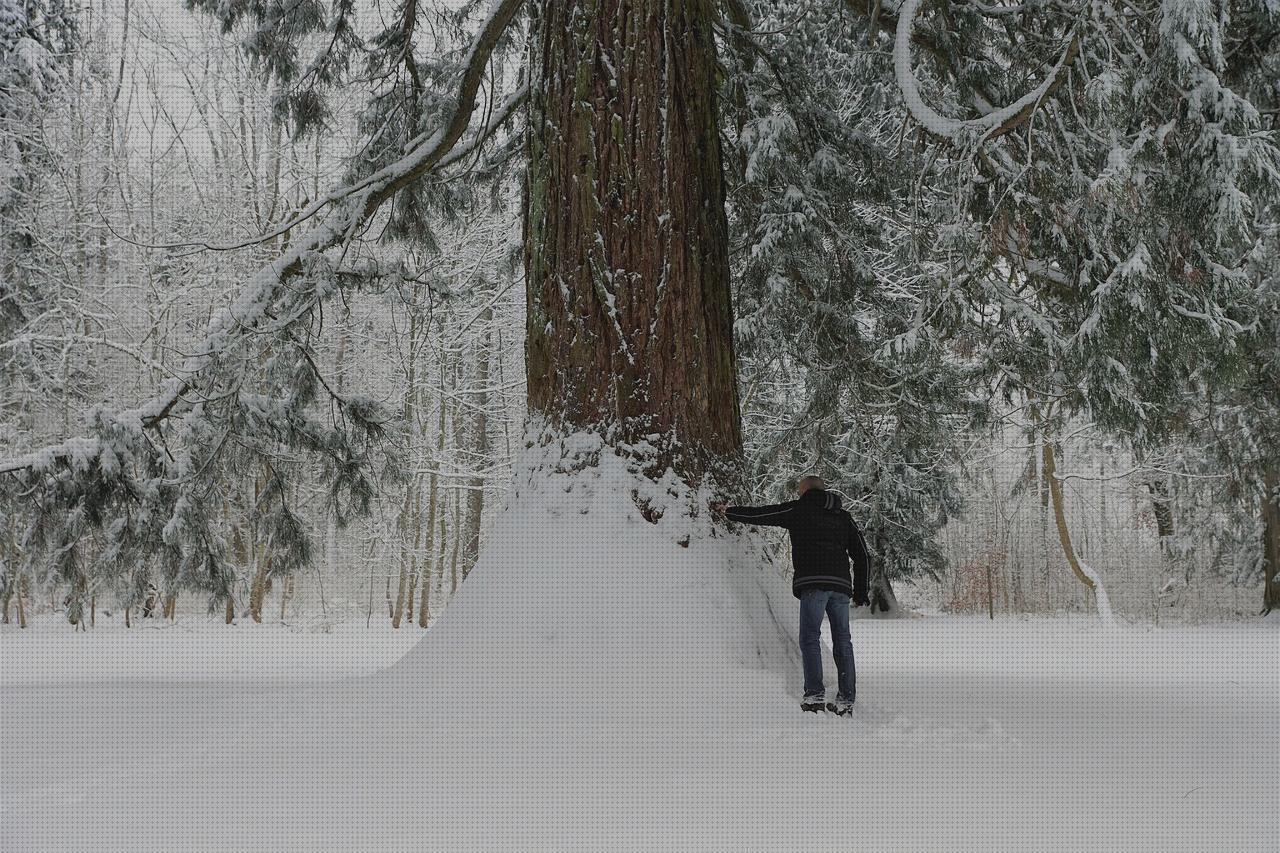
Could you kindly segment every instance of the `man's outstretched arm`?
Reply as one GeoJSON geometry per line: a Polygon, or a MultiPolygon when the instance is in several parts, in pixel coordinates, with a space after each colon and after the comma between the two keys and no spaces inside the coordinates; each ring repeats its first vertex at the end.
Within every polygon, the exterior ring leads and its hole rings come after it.
{"type": "Polygon", "coordinates": [[[759,525],[777,526],[785,528],[789,527],[796,504],[793,500],[785,503],[753,507],[749,506],[730,506],[724,507],[724,513],[730,520],[759,525]]]}

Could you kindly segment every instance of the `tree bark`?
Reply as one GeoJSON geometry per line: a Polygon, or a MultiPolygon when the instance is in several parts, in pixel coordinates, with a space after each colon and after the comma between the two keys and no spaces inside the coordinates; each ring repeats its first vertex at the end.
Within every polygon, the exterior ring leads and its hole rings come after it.
{"type": "Polygon", "coordinates": [[[524,262],[527,280],[527,365],[529,410],[558,428],[602,431],[615,444],[657,434],[661,459],[691,483],[741,456],[742,443],[732,328],[724,187],[716,107],[716,55],[712,27],[715,14],[713,0],[553,0],[533,7],[524,262]]]}
{"type": "Polygon", "coordinates": [[[1262,506],[1263,524],[1264,586],[1264,615],[1280,607],[1280,467],[1272,465],[1264,471],[1264,498],[1262,506]]]}

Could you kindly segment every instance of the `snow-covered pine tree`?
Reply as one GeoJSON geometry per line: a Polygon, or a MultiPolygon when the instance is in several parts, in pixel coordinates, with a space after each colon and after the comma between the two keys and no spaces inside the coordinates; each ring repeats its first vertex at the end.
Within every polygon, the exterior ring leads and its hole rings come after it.
{"type": "MultiPolygon", "coordinates": [[[[86,379],[78,365],[40,345],[50,331],[78,325],[81,301],[70,283],[48,274],[58,263],[45,249],[37,220],[42,186],[57,171],[60,154],[42,131],[45,117],[66,93],[69,65],[79,40],[75,17],[60,0],[0,0],[0,389],[0,447],[17,447],[20,435],[32,431],[43,408],[36,401],[58,400],[73,406],[86,379]]],[[[3,600],[3,618],[8,622],[11,599],[17,594],[19,619],[25,622],[23,578],[17,530],[6,515],[0,518],[0,596],[3,600]]],[[[74,587],[79,575],[74,569],[67,578],[74,587]]]]}
{"type": "MultiPolygon", "coordinates": [[[[177,585],[201,591],[216,605],[229,600],[235,575],[228,563],[228,532],[222,522],[221,482],[252,472],[266,473],[254,510],[261,537],[275,543],[275,572],[306,558],[307,545],[288,497],[292,453],[312,454],[338,520],[368,508],[377,476],[396,476],[392,447],[381,439],[394,417],[368,394],[336,393],[315,358],[315,337],[322,323],[322,302],[341,290],[385,286],[405,273],[367,261],[359,251],[359,235],[385,203],[425,173],[449,168],[477,152],[511,117],[518,98],[492,105],[485,124],[466,134],[487,64],[520,4],[507,1],[484,20],[469,52],[435,52],[429,78],[438,82],[433,109],[424,109],[401,136],[399,158],[318,198],[268,239],[317,219],[305,233],[292,234],[285,253],[245,281],[228,307],[216,313],[188,351],[192,354],[153,395],[126,410],[97,410],[87,417],[88,435],[5,459],[5,516],[23,521],[18,538],[25,561],[55,561],[64,575],[86,558],[105,576],[137,571],[156,561],[177,585]]],[[[242,17],[254,19],[260,39],[251,41],[265,71],[282,86],[281,109],[300,131],[311,128],[325,89],[337,82],[348,40],[339,37],[352,4],[339,3],[319,26],[311,16],[320,4],[231,4],[212,4],[230,27],[242,17]],[[300,72],[296,63],[300,42],[319,30],[328,35],[321,55],[300,72]]]]}
{"type": "MultiPolygon", "coordinates": [[[[1070,418],[1086,417],[1121,436],[1139,452],[1156,450],[1171,437],[1186,395],[1204,378],[1234,371],[1260,309],[1247,270],[1248,255],[1262,232],[1261,213],[1280,186],[1280,151],[1248,89],[1237,84],[1242,56],[1271,52],[1273,39],[1258,40],[1259,25],[1274,27],[1277,14],[1265,4],[1237,4],[1234,15],[1220,18],[1210,6],[1172,3],[1077,6],[1056,3],[1010,8],[965,3],[928,8],[910,0],[899,8],[895,28],[895,75],[911,115],[940,150],[938,163],[958,186],[943,202],[954,207],[953,224],[941,230],[937,248],[952,259],[949,299],[973,338],[993,384],[1014,404],[1034,406],[1033,438],[1048,446],[1070,418]],[[1035,79],[995,73],[1004,64],[1016,69],[1043,69],[1035,79]]],[[[1076,564],[1065,530],[1060,529],[1069,562],[1076,564]]]]}
{"type": "Polygon", "coordinates": [[[959,509],[954,488],[956,445],[964,429],[986,410],[983,398],[972,399],[963,364],[940,334],[934,313],[948,268],[928,242],[936,227],[927,198],[943,190],[932,185],[928,150],[901,145],[902,107],[891,97],[892,61],[886,53],[867,50],[868,22],[862,17],[788,2],[773,4],[736,4],[728,37],[725,120],[731,141],[728,172],[734,249],[736,328],[741,357],[748,458],[755,487],[771,498],[787,497],[786,481],[797,471],[816,470],[846,492],[873,552],[873,597],[878,605],[894,601],[889,579],[942,570],[932,534],[959,509]]]}

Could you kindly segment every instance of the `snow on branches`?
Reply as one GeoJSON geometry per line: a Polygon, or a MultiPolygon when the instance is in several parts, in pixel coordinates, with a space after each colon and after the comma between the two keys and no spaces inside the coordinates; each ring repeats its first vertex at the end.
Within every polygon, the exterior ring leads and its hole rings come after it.
{"type": "Polygon", "coordinates": [[[1003,108],[990,110],[978,118],[958,119],[944,116],[930,107],[920,95],[919,84],[912,70],[912,36],[916,16],[922,0],[903,0],[899,10],[893,52],[895,76],[905,103],[912,116],[932,134],[957,142],[965,133],[977,133],[984,141],[1008,132],[1029,118],[1031,114],[1047,96],[1065,80],[1066,71],[1078,53],[1079,38],[1073,33],[1059,59],[1039,86],[1003,108]]]}
{"type": "Polygon", "coordinates": [[[280,255],[243,281],[226,307],[213,313],[180,367],[140,404],[121,410],[99,408],[87,420],[89,433],[0,461],[0,475],[8,476],[0,500],[5,515],[22,520],[19,547],[35,572],[51,567],[75,590],[84,588],[82,560],[96,560],[105,575],[141,574],[156,560],[170,585],[201,589],[220,601],[230,595],[221,479],[248,473],[260,482],[254,511],[261,539],[282,544],[277,572],[307,558],[307,543],[289,503],[289,481],[301,464],[297,451],[319,466],[338,519],[367,509],[376,479],[395,475],[393,452],[382,439],[393,417],[370,397],[337,392],[318,366],[311,343],[323,301],[362,278],[343,262],[359,234],[385,203],[432,171],[439,171],[475,152],[512,115],[524,96],[523,90],[488,108],[485,123],[468,134],[493,51],[522,4],[517,0],[499,0],[483,20],[455,72],[441,77],[439,124],[409,137],[388,164],[325,195],[289,223],[295,228],[313,217],[319,219],[280,255]]]}

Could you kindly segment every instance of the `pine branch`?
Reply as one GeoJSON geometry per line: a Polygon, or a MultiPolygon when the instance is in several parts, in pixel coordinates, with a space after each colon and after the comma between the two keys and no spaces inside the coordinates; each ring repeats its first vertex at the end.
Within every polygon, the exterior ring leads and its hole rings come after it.
{"type": "Polygon", "coordinates": [[[895,76],[907,107],[912,115],[929,133],[942,139],[954,141],[968,130],[982,131],[982,141],[988,141],[1009,132],[1029,120],[1042,103],[1054,93],[1066,80],[1068,71],[1079,52],[1080,40],[1078,32],[1073,34],[1061,57],[1044,81],[1038,87],[1011,104],[975,119],[962,120],[941,115],[924,102],[919,93],[919,84],[911,69],[914,20],[922,0],[904,0],[897,23],[894,50],[895,76]]]}

